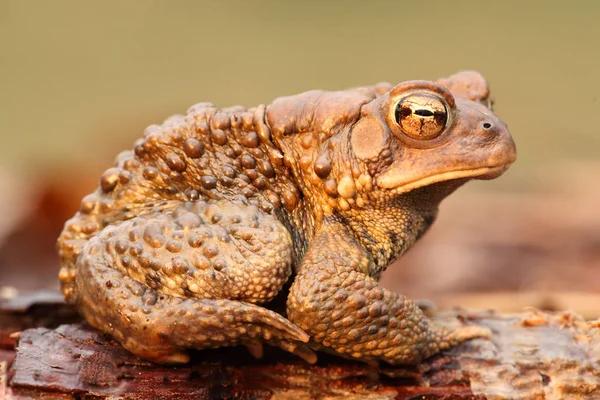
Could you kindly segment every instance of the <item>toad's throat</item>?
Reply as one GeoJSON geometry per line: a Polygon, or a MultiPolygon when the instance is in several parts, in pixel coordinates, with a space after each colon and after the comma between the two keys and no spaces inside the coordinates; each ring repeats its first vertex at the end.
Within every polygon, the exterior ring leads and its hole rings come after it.
{"type": "Polygon", "coordinates": [[[492,166],[469,169],[449,171],[434,174],[414,180],[410,179],[414,177],[404,175],[396,170],[392,170],[381,176],[377,180],[377,185],[383,189],[393,189],[401,193],[405,193],[419,188],[446,181],[461,179],[493,179],[499,176],[509,168],[510,164],[499,166],[492,166]]]}

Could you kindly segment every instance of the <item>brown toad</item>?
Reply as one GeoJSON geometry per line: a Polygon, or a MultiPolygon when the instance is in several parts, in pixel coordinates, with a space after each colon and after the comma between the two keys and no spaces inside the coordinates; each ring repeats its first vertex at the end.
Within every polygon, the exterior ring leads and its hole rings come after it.
{"type": "Polygon", "coordinates": [[[271,105],[247,109],[240,107],[219,109],[205,102],[191,107],[185,116],[172,116],[160,126],[150,126],[134,148],[119,155],[114,166],[103,173],[98,190],[83,199],[78,213],[67,223],[57,243],[62,263],[60,278],[65,299],[76,306],[91,325],[107,333],[133,353],[160,363],[187,362],[186,349],[241,345],[260,356],[263,343],[281,347],[313,363],[317,358],[311,349],[323,349],[350,358],[412,364],[456,344],[483,334],[484,329],[467,325],[453,331],[434,326],[411,300],[377,285],[378,277],[391,261],[406,251],[434,221],[440,201],[469,179],[490,179],[501,175],[515,159],[515,145],[505,125],[488,108],[489,91],[484,78],[476,72],[462,72],[438,82],[412,81],[393,86],[384,84],[336,92],[314,91],[275,100],[271,105]],[[287,318],[265,307],[292,279],[287,297],[287,318]]]}

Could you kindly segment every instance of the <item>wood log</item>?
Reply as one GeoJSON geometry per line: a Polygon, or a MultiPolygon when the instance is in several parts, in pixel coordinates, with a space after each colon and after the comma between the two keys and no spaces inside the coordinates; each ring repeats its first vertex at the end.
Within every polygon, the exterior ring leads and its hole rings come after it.
{"type": "Polygon", "coordinates": [[[502,314],[491,311],[460,311],[441,313],[434,317],[437,323],[450,327],[465,323],[486,326],[492,331],[492,338],[473,340],[429,359],[416,366],[369,365],[319,353],[319,362],[313,366],[275,348],[266,348],[265,355],[261,360],[253,359],[242,347],[193,352],[191,364],[176,367],[160,366],[131,355],[111,339],[81,322],[73,323],[74,311],[62,303],[31,304],[27,307],[0,307],[0,362],[12,364],[4,380],[9,385],[3,389],[5,397],[11,399],[72,399],[76,398],[97,399],[119,398],[128,399],[329,399],[345,398],[364,399],[600,399],[600,321],[587,322],[577,315],[569,312],[547,313],[532,309],[513,314],[502,314]],[[14,351],[15,338],[18,342],[14,363],[5,355],[14,351]],[[30,327],[22,332],[7,337],[8,331],[30,327]]]}

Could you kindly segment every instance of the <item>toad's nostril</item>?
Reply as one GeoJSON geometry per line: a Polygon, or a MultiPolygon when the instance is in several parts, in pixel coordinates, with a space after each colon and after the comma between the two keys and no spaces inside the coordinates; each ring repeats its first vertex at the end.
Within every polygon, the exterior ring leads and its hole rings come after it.
{"type": "Polygon", "coordinates": [[[487,122],[486,122],[482,124],[482,127],[485,129],[490,129],[492,126],[493,125],[487,122]]]}

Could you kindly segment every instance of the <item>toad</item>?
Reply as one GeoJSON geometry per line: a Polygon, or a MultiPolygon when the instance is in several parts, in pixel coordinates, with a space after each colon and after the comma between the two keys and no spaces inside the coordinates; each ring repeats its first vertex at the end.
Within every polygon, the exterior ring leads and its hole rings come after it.
{"type": "Polygon", "coordinates": [[[76,215],[67,222],[58,240],[61,289],[67,302],[73,304],[91,325],[113,337],[132,353],[159,363],[183,363],[189,360],[188,350],[244,345],[258,358],[265,344],[276,346],[314,363],[316,349],[367,362],[382,361],[393,364],[414,364],[454,345],[489,333],[483,327],[463,325],[452,331],[430,321],[414,301],[378,285],[380,274],[423,235],[436,218],[439,202],[469,180],[498,178],[516,159],[516,147],[505,124],[492,113],[487,81],[477,72],[466,71],[438,81],[409,81],[393,86],[386,83],[340,91],[313,91],[276,99],[270,106],[218,108],[209,103],[194,104],[185,115],[170,116],[162,125],[150,125],[131,151],[120,152],[114,164],[102,174],[97,190],[83,199],[76,215]],[[286,297],[286,306],[279,313],[270,305],[278,293],[286,297]]]}

